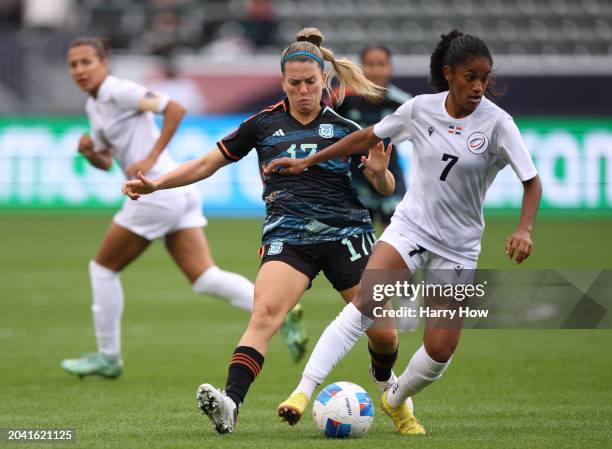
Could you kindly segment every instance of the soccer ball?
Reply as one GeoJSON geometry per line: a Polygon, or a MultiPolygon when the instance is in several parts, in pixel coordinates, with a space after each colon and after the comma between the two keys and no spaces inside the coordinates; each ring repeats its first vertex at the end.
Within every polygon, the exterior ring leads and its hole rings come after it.
{"type": "Polygon", "coordinates": [[[374,409],[371,398],[365,390],[358,385],[348,382],[336,382],[325,387],[318,395],[313,406],[313,416],[316,427],[325,437],[338,438],[359,437],[365,435],[372,423],[374,415],[374,409]]]}

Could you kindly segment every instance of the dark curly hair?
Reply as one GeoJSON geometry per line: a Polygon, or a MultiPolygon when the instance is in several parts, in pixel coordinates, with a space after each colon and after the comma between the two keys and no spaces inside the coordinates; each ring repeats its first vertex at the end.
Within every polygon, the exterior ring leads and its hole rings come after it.
{"type": "MultiPolygon", "coordinates": [[[[441,40],[437,45],[431,56],[430,63],[430,84],[439,92],[448,90],[449,86],[443,74],[443,66],[448,65],[453,69],[459,64],[465,63],[472,59],[481,57],[488,59],[493,67],[493,60],[489,48],[482,39],[468,34],[464,34],[456,29],[455,29],[446,34],[441,36],[441,40]]],[[[491,76],[485,95],[490,98],[500,97],[503,93],[496,88],[495,81],[491,76]]]]}

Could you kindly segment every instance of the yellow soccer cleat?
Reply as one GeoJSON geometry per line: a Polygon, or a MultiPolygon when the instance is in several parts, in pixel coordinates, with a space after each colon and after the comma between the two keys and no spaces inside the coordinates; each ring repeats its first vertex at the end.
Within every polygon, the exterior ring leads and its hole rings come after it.
{"type": "Polygon", "coordinates": [[[286,400],[278,405],[278,414],[281,418],[281,420],[286,422],[292,426],[298,423],[303,414],[304,414],[309,401],[307,397],[304,393],[294,393],[286,400]]]}
{"type": "Polygon", "coordinates": [[[387,401],[388,390],[383,393],[381,400],[381,405],[382,409],[392,420],[396,428],[397,432],[403,435],[422,435],[426,433],[424,427],[419,422],[404,401],[398,408],[392,408],[387,401]]]}

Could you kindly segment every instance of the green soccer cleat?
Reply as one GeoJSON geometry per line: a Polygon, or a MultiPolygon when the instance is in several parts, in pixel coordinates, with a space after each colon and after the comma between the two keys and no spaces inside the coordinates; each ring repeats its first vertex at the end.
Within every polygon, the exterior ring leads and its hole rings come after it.
{"type": "Polygon", "coordinates": [[[305,356],[308,338],[302,324],[303,311],[301,305],[297,304],[286,316],[280,329],[280,333],[288,347],[291,359],[297,363],[305,356]]]}
{"type": "Polygon", "coordinates": [[[115,361],[104,354],[99,352],[86,354],[82,358],[72,359],[66,359],[61,362],[61,367],[70,373],[78,376],[82,378],[89,375],[97,375],[106,378],[115,379],[122,375],[122,362],[120,359],[115,361]]]}

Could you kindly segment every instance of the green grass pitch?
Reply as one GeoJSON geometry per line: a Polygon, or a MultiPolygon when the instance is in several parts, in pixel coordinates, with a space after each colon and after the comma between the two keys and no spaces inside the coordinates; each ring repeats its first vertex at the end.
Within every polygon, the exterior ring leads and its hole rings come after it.
{"type": "MultiPolygon", "coordinates": [[[[427,436],[407,438],[393,434],[391,422],[377,409],[373,426],[364,439],[347,441],[325,440],[319,436],[309,415],[294,429],[280,423],[274,409],[298,381],[303,366],[290,363],[282,342],[276,337],[270,346],[262,374],[253,386],[242,411],[236,434],[219,436],[195,407],[195,389],[203,381],[223,386],[230,355],[247,322],[247,315],[217,300],[192,294],[190,287],[158,243],[123,273],[126,302],[123,325],[124,377],[115,381],[88,378],[82,381],[69,376],[58,367],[61,359],[95,349],[92,327],[87,262],[93,255],[110,219],[109,215],[0,214],[0,427],[76,427],[78,441],[67,448],[232,448],[365,447],[388,448],[612,448],[612,330],[465,331],[453,363],[442,379],[415,398],[416,413],[428,430],[427,436]]],[[[595,268],[612,266],[611,218],[567,219],[541,217],[535,229],[535,252],[524,268],[571,267],[595,268]]],[[[219,265],[255,278],[260,222],[212,219],[206,231],[219,265]]],[[[311,344],[342,306],[340,299],[323,278],[303,298],[311,344]]],[[[517,218],[489,217],[480,267],[512,267],[503,254],[504,242],[517,218]]],[[[349,380],[366,387],[377,404],[380,396],[367,376],[366,343],[363,338],[327,380],[349,380]]],[[[420,342],[420,333],[402,335],[397,369],[401,371],[420,342]]],[[[63,447],[55,443],[43,447],[63,447]]]]}

